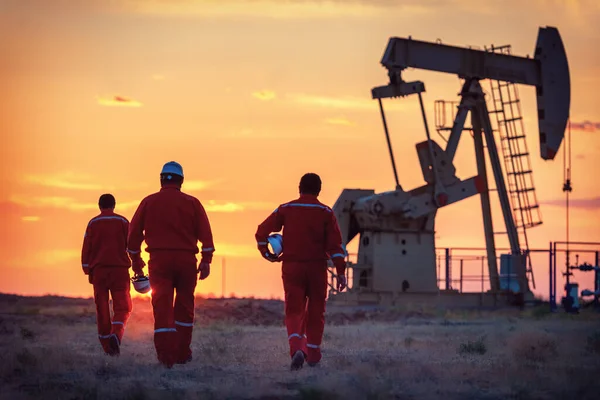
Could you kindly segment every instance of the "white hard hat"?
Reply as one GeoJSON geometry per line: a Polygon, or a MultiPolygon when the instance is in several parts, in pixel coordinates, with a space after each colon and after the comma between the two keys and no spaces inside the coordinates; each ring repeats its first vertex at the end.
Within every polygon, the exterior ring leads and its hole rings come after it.
{"type": "Polygon", "coordinates": [[[271,252],[274,256],[279,257],[283,251],[283,238],[281,234],[276,233],[271,235],[267,238],[268,244],[269,242],[271,252]]]}
{"type": "Polygon", "coordinates": [[[149,278],[146,276],[141,275],[139,276],[135,276],[131,279],[135,290],[139,293],[143,294],[148,293],[151,289],[149,278]]]}
{"type": "Polygon", "coordinates": [[[170,174],[177,175],[183,177],[184,177],[183,170],[182,166],[178,163],[174,161],[170,161],[170,162],[165,163],[161,171],[161,174],[170,174]]]}

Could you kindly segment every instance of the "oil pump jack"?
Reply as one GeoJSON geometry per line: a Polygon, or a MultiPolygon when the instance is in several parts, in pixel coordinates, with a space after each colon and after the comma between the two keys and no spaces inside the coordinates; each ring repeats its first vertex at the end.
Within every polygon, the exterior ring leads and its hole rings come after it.
{"type": "Polygon", "coordinates": [[[491,294],[502,291],[499,277],[486,167],[486,149],[497,190],[511,252],[505,255],[516,278],[516,289],[511,290],[526,297],[531,296],[524,257],[512,212],[484,93],[480,81],[489,79],[536,87],[540,152],[543,160],[553,160],[562,142],[569,115],[570,99],[570,78],[566,54],[558,29],[543,26],[539,30],[533,58],[512,55],[402,38],[390,38],[381,62],[388,72],[389,84],[371,89],[372,98],[378,101],[395,180],[395,190],[376,194],[372,189],[344,189],[333,207],[345,245],[359,235],[358,253],[355,261],[347,264],[353,270],[351,290],[339,293],[332,288],[329,300],[343,302],[381,302],[383,297],[406,292],[423,294],[439,293],[436,267],[435,218],[439,209],[478,194],[481,201],[491,294]],[[382,99],[412,96],[418,96],[427,140],[415,144],[425,185],[405,192],[399,182],[382,99]],[[454,74],[464,80],[454,121],[444,150],[431,138],[422,97],[425,87],[422,81],[405,82],[401,74],[408,68],[420,69],[454,74]],[[469,112],[471,121],[477,170],[477,175],[463,181],[457,177],[453,161],[469,112]]]}

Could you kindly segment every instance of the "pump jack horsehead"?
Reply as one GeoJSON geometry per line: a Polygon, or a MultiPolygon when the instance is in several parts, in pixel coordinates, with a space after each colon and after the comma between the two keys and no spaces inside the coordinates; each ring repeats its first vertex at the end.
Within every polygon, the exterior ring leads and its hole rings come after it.
{"type": "Polygon", "coordinates": [[[375,298],[385,293],[399,293],[409,288],[412,293],[438,293],[434,232],[436,212],[441,208],[479,194],[482,208],[491,293],[498,293],[501,288],[498,270],[486,166],[486,148],[498,194],[511,251],[509,256],[518,285],[517,292],[525,298],[531,296],[524,254],[513,215],[485,98],[479,81],[489,79],[536,87],[537,99],[540,154],[543,160],[553,160],[563,140],[569,115],[570,99],[570,83],[568,62],[562,40],[556,27],[539,28],[534,58],[524,57],[401,38],[391,38],[380,63],[388,70],[389,84],[372,89],[372,96],[379,104],[396,184],[395,190],[376,194],[374,190],[344,189],[333,208],[339,223],[345,245],[358,235],[360,237],[356,262],[348,264],[353,271],[352,290],[346,293],[332,292],[331,300],[352,301],[352,292],[369,293],[375,298]],[[411,96],[418,95],[425,127],[426,140],[415,145],[426,185],[407,191],[403,190],[398,180],[382,99],[411,96]],[[430,136],[422,97],[425,87],[423,81],[405,82],[402,78],[402,73],[407,67],[454,74],[465,80],[460,94],[461,99],[445,149],[441,148],[430,136]],[[466,119],[470,111],[478,175],[464,180],[458,179],[453,162],[466,119]]]}

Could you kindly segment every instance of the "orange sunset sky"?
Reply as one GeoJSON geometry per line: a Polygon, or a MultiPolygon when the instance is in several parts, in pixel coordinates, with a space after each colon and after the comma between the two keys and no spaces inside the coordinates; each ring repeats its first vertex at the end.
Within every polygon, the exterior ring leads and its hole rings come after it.
{"type": "MultiPolygon", "coordinates": [[[[394,183],[377,104],[370,96],[370,88],[388,83],[386,71],[379,63],[390,35],[467,46],[512,44],[514,54],[532,56],[539,26],[558,26],[569,58],[572,88],[571,120],[587,127],[573,131],[573,206],[571,210],[571,236],[573,240],[600,241],[600,124],[600,3],[594,0],[473,1],[469,0],[344,1],[294,0],[0,0],[0,133],[0,292],[38,295],[47,293],[89,297],[93,290],[80,270],[80,250],[87,221],[97,213],[97,198],[108,191],[117,197],[117,212],[130,219],[141,199],[159,188],[158,174],[163,163],[174,159],[183,165],[186,175],[184,190],[202,200],[212,224],[216,250],[211,278],[198,284],[198,293],[221,295],[221,260],[227,258],[227,294],[281,297],[280,265],[264,262],[254,247],[255,227],[279,204],[296,196],[299,177],[309,170],[320,174],[324,182],[321,200],[331,206],[344,188],[393,189],[394,183]]],[[[540,160],[534,88],[522,86],[520,90],[537,191],[545,224],[530,231],[531,247],[546,248],[551,240],[565,240],[562,148],[554,162],[540,160]]],[[[414,145],[426,138],[416,97],[385,102],[402,187],[411,189],[424,183],[414,145]]],[[[440,210],[437,219],[437,246],[484,246],[479,198],[475,197],[440,210]]],[[[424,81],[429,124],[435,140],[433,105],[435,99],[458,99],[459,82],[456,76],[409,69],[404,79],[424,81]]],[[[476,174],[471,137],[464,135],[455,162],[461,179],[476,174]]],[[[534,266],[539,281],[547,281],[547,261],[534,266]]]]}

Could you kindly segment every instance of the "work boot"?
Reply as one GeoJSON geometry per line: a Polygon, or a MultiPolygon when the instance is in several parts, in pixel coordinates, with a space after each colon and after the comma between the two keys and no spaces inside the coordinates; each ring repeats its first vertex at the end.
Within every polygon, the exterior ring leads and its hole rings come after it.
{"type": "Polygon", "coordinates": [[[119,356],[120,354],[120,348],[119,341],[116,335],[111,335],[109,339],[109,350],[108,354],[111,356],[119,356]]]}
{"type": "Polygon", "coordinates": [[[177,360],[176,364],[186,364],[192,361],[193,358],[191,354],[187,359],[178,361],[177,360]]]}
{"type": "Polygon", "coordinates": [[[157,358],[161,365],[162,365],[168,369],[171,369],[175,363],[172,357],[168,356],[158,356],[157,358]]]}
{"type": "Polygon", "coordinates": [[[299,350],[293,355],[292,360],[290,368],[292,371],[301,369],[303,366],[305,359],[304,353],[300,350],[299,350]]]}

